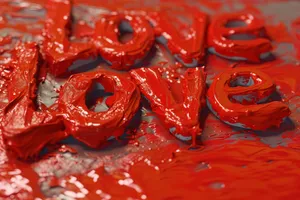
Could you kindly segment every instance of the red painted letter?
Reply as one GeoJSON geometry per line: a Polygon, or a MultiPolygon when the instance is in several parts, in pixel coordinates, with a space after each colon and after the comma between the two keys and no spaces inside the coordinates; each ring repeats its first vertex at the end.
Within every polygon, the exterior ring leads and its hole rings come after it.
{"type": "Polygon", "coordinates": [[[197,66],[199,60],[201,60],[205,54],[204,51],[205,39],[207,22],[207,18],[206,14],[199,12],[198,8],[193,8],[186,6],[180,5],[180,10],[174,10],[174,8],[171,10],[166,8],[166,9],[159,12],[150,14],[151,20],[155,27],[156,35],[163,36],[166,40],[166,44],[169,49],[175,57],[175,58],[188,66],[191,65],[197,66]],[[182,20],[185,19],[185,21],[182,20]]]}
{"type": "Polygon", "coordinates": [[[174,70],[163,68],[143,68],[131,71],[131,75],[143,94],[150,102],[152,109],[158,116],[168,129],[178,138],[184,140],[190,140],[193,135],[194,139],[196,135],[201,133],[199,125],[199,113],[203,105],[205,94],[205,77],[201,68],[190,68],[181,75],[174,70]]]}
{"type": "Polygon", "coordinates": [[[86,59],[93,56],[96,56],[96,52],[94,47],[91,42],[77,42],[69,41],[70,30],[71,22],[70,18],[71,16],[71,6],[70,0],[48,0],[47,6],[47,17],[45,25],[45,29],[44,33],[45,37],[42,50],[45,55],[51,73],[56,76],[59,76],[67,72],[68,68],[72,63],[78,59],[86,59]]]}
{"type": "Polygon", "coordinates": [[[208,32],[208,43],[210,52],[218,54],[221,56],[231,59],[248,60],[254,62],[260,62],[261,57],[264,53],[268,53],[272,50],[272,46],[269,40],[260,36],[265,33],[265,29],[261,21],[251,14],[245,13],[236,13],[234,14],[223,14],[218,16],[213,19],[208,32]],[[236,34],[246,34],[255,37],[250,40],[241,40],[243,39],[234,40],[232,37],[236,34]],[[228,24],[235,21],[242,21],[246,25],[239,27],[226,27],[227,23],[228,24]]]}
{"type": "Polygon", "coordinates": [[[101,19],[97,21],[96,26],[94,38],[100,54],[104,59],[113,65],[110,67],[120,70],[127,70],[134,64],[138,61],[145,56],[152,46],[154,42],[154,32],[149,22],[142,16],[113,13],[109,15],[103,15],[101,19]],[[127,21],[132,27],[133,33],[133,38],[129,41],[125,43],[121,43],[118,38],[118,36],[120,33],[119,26],[122,21],[127,21]]]}
{"type": "Polygon", "coordinates": [[[129,76],[122,74],[105,70],[101,70],[93,72],[88,72],[71,76],[60,92],[59,103],[59,107],[65,114],[65,123],[67,127],[67,131],[71,133],[74,137],[90,146],[95,148],[99,147],[107,141],[112,136],[117,137],[123,134],[126,126],[137,110],[140,102],[140,93],[134,82],[131,81],[129,76]],[[87,92],[91,89],[92,84],[94,81],[99,82],[107,92],[114,92],[113,96],[108,97],[105,102],[109,108],[107,111],[101,112],[95,112],[88,109],[85,101],[87,92]]]}
{"type": "Polygon", "coordinates": [[[207,97],[208,99],[208,104],[212,112],[220,119],[224,122],[233,126],[256,130],[265,130],[274,126],[279,126],[285,116],[286,117],[290,115],[290,111],[287,105],[279,101],[275,101],[267,103],[262,103],[274,92],[276,88],[271,78],[267,75],[258,70],[246,68],[236,68],[223,73],[216,77],[213,82],[208,91],[207,97]]]}
{"type": "Polygon", "coordinates": [[[7,145],[18,154],[19,157],[27,159],[26,158],[36,155],[48,143],[58,141],[66,136],[62,119],[57,113],[46,108],[37,108],[36,102],[36,80],[38,69],[39,55],[37,46],[33,43],[27,43],[26,45],[18,45],[12,55],[12,60],[11,64],[13,71],[7,84],[8,103],[4,108],[1,119],[1,129],[7,145]]]}

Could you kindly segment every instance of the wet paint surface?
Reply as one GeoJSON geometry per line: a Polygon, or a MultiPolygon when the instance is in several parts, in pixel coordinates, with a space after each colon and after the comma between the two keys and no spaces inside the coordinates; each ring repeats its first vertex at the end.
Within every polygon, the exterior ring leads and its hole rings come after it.
{"type": "MultiPolygon", "coordinates": [[[[255,198],[268,199],[276,199],[297,198],[300,192],[297,183],[300,177],[299,164],[299,122],[300,116],[298,107],[300,83],[298,83],[300,68],[297,54],[299,41],[297,29],[297,21],[300,3],[296,1],[257,1],[248,6],[247,1],[237,1],[229,0],[225,3],[212,1],[187,1],[183,3],[190,5],[208,14],[210,18],[223,12],[247,11],[264,20],[266,31],[272,42],[274,56],[261,64],[250,64],[232,61],[210,54],[206,55],[205,68],[207,75],[207,85],[211,84],[215,76],[231,68],[247,67],[247,69],[255,68],[265,73],[273,79],[278,95],[271,98],[275,100],[282,99],[285,104],[289,106],[291,114],[280,127],[266,131],[254,131],[231,127],[223,123],[205,108],[201,113],[202,134],[197,141],[201,147],[195,150],[188,150],[189,145],[173,137],[154,113],[152,113],[147,101],[142,100],[141,108],[120,140],[109,140],[110,146],[101,150],[91,149],[72,138],[65,139],[58,145],[50,146],[38,161],[19,161],[10,151],[6,151],[2,139],[0,143],[0,199],[200,199],[251,199],[255,198]]],[[[23,35],[22,41],[39,41],[43,39],[42,31],[47,14],[45,1],[12,1],[1,1],[1,23],[0,36],[6,36],[8,32],[14,36],[12,42],[3,41],[0,49],[9,49],[23,35]]],[[[73,17],[72,31],[68,36],[70,41],[86,41],[85,36],[91,37],[94,33],[95,23],[101,14],[107,14],[113,10],[156,11],[160,8],[181,9],[173,1],[135,2],[116,1],[109,3],[102,3],[98,1],[75,0],[72,11],[73,17]]],[[[63,77],[57,78],[48,73],[45,82],[38,85],[38,101],[50,107],[57,99],[57,92],[67,79],[63,77]]],[[[137,67],[158,65],[164,67],[175,66],[175,59],[163,45],[157,42],[137,67]]],[[[100,59],[95,59],[88,62],[81,61],[74,73],[96,68],[108,68],[108,63],[100,59]]],[[[5,90],[5,78],[9,77],[10,73],[5,64],[8,58],[6,54],[1,54],[1,99],[5,99],[9,92],[5,90]]],[[[0,109],[6,104],[0,101],[0,109]]]]}

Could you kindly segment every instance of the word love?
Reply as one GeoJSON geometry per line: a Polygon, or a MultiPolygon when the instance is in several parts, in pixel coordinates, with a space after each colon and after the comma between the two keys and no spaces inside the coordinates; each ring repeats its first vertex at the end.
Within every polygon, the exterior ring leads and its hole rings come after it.
{"type": "MultiPolygon", "coordinates": [[[[37,45],[32,42],[16,47],[12,52],[14,62],[7,64],[14,69],[7,83],[7,104],[1,107],[1,130],[7,144],[12,149],[22,158],[27,158],[36,154],[47,144],[56,142],[70,135],[94,148],[100,147],[108,140],[113,137],[117,137],[123,134],[126,126],[139,108],[141,93],[149,100],[152,108],[171,133],[183,140],[190,140],[201,132],[199,121],[199,114],[205,105],[205,97],[206,93],[205,76],[202,68],[189,68],[180,74],[177,70],[158,67],[131,70],[129,74],[100,69],[96,71],[72,75],[60,90],[58,102],[49,108],[43,105],[37,108],[35,94],[37,83],[36,76],[40,66],[40,56],[37,45]],[[107,92],[112,92],[114,95],[97,100],[106,104],[107,109],[99,112],[90,111],[85,102],[85,98],[94,81],[101,83],[107,92]]],[[[247,68],[236,68],[219,75],[209,88],[207,96],[208,105],[215,115],[228,124],[256,130],[264,130],[273,126],[277,126],[281,123],[282,119],[290,114],[289,108],[281,102],[262,103],[275,91],[275,86],[270,77],[260,71],[247,68]]]]}
{"type": "MultiPolygon", "coordinates": [[[[280,101],[269,102],[271,96],[276,90],[275,84],[268,75],[251,68],[235,68],[218,75],[207,91],[205,73],[198,63],[203,60],[206,44],[209,51],[226,58],[259,62],[265,54],[273,50],[270,41],[264,37],[264,24],[252,15],[242,13],[221,15],[213,18],[208,30],[208,42],[205,38],[208,22],[206,14],[189,7],[183,7],[185,16],[190,17],[191,25],[179,21],[169,22],[173,20],[163,12],[152,12],[140,14],[133,12],[113,13],[103,15],[96,21],[93,33],[83,35],[85,40],[69,40],[72,8],[70,1],[49,0],[46,6],[47,16],[43,33],[44,38],[39,45],[33,42],[23,44],[19,43],[11,50],[1,48],[1,53],[7,53],[11,55],[10,59],[0,57],[7,62],[1,62],[0,130],[7,146],[20,157],[25,159],[37,155],[46,145],[55,143],[71,135],[92,148],[102,147],[109,140],[121,136],[140,106],[141,94],[148,100],[153,111],[172,134],[181,140],[190,141],[195,145],[196,136],[202,133],[199,121],[201,111],[206,105],[220,120],[232,126],[256,130],[264,130],[280,125],[284,118],[290,115],[289,107],[280,101]],[[57,77],[70,75],[69,68],[74,61],[100,56],[111,66],[110,70],[99,69],[70,76],[68,80],[58,92],[59,100],[49,107],[37,101],[36,91],[45,71],[57,77]],[[154,67],[137,69],[132,67],[142,61],[156,42],[162,43],[172,54],[180,64],[175,68],[154,67]],[[92,110],[87,107],[86,98],[94,83],[100,83],[105,91],[114,95],[99,97],[96,103],[101,106],[92,110]],[[124,20],[131,25],[132,38],[126,42],[119,42],[120,30],[119,26],[124,20]],[[256,37],[251,40],[236,40],[237,34],[249,34],[256,37]],[[240,21],[245,24],[240,27],[229,27],[232,21],[240,21]],[[129,72],[121,72],[117,70],[126,70],[129,72]]],[[[7,37],[0,41],[2,46],[10,42],[11,38],[7,37]]]]}
{"type": "Polygon", "coordinates": [[[259,62],[273,49],[270,41],[266,36],[266,31],[263,22],[251,14],[245,13],[223,14],[213,17],[208,27],[208,16],[204,13],[195,8],[184,5],[180,11],[175,11],[170,13],[168,9],[162,7],[160,12],[154,11],[150,12],[128,11],[112,12],[109,14],[103,14],[94,22],[94,27],[85,27],[81,22],[81,28],[77,28],[76,36],[85,38],[85,42],[69,39],[71,22],[71,15],[72,5],[70,1],[66,0],[62,1],[49,0],[46,6],[47,12],[47,16],[43,33],[44,37],[42,47],[42,51],[45,56],[50,73],[56,76],[61,76],[68,73],[68,67],[75,61],[79,59],[85,59],[99,55],[108,63],[111,64],[111,68],[119,70],[128,70],[143,60],[155,43],[159,43],[163,44],[180,64],[187,67],[196,67],[202,62],[205,55],[206,46],[210,52],[229,59],[240,60],[245,60],[251,62],[259,62]],[[121,42],[119,39],[123,32],[131,32],[132,38],[125,42],[121,42]],[[251,37],[245,40],[239,38],[244,35],[251,37]],[[128,26],[121,26],[123,22],[127,22],[128,26]],[[90,30],[87,32],[83,31],[86,29],[90,30]]]}

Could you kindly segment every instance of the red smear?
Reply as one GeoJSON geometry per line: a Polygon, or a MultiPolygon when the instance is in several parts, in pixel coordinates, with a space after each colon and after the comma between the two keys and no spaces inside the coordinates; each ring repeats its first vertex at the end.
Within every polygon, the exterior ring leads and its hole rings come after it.
{"type": "Polygon", "coordinates": [[[113,171],[110,175],[102,168],[89,171],[84,174],[79,174],[65,177],[60,180],[62,186],[65,190],[64,194],[70,197],[75,194],[66,191],[73,191],[85,199],[92,199],[113,197],[117,199],[122,199],[126,197],[138,199],[198,199],[199,197],[207,199],[248,199],[257,198],[258,193],[261,198],[267,199],[282,198],[293,198],[299,194],[298,188],[295,184],[300,177],[300,174],[297,166],[300,164],[298,153],[288,148],[280,147],[276,149],[267,147],[256,142],[242,141],[235,144],[229,145],[210,151],[192,151],[176,150],[176,146],[167,146],[141,154],[137,158],[135,162],[128,171],[119,170],[113,171]],[[288,192],[280,189],[286,188],[286,184],[289,184],[288,192]],[[89,193],[84,193],[84,189],[88,189],[89,193]],[[279,189],[275,194],[274,189],[279,189]],[[266,173],[261,175],[262,170],[266,173]],[[82,184],[82,188],[77,186],[82,184]],[[279,172],[282,176],[278,176],[279,172]]]}
{"type": "Polygon", "coordinates": [[[275,41],[278,42],[292,42],[292,38],[290,33],[289,33],[285,24],[283,23],[279,23],[276,25],[271,25],[265,26],[267,34],[270,39],[275,41]]]}

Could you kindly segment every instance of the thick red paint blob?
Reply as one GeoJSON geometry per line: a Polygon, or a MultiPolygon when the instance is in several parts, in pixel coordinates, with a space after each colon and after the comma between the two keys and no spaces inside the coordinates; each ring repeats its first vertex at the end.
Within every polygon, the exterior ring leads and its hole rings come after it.
{"type": "Polygon", "coordinates": [[[278,127],[285,117],[290,116],[290,111],[287,105],[279,101],[275,101],[267,103],[257,104],[258,102],[268,98],[271,94],[275,92],[275,85],[270,77],[257,69],[245,68],[235,68],[216,76],[208,91],[207,97],[213,111],[221,120],[227,123],[245,128],[256,130],[265,130],[274,126],[278,127]],[[246,85],[250,82],[253,82],[249,85],[246,85]]]}
{"type": "Polygon", "coordinates": [[[37,45],[33,43],[29,43],[27,44],[18,46],[12,53],[12,60],[10,63],[13,71],[7,83],[7,92],[8,102],[3,109],[0,120],[2,133],[7,145],[16,152],[18,156],[25,159],[37,155],[44,146],[49,143],[54,143],[65,137],[64,127],[61,116],[56,112],[46,108],[45,106],[41,108],[37,108],[36,101],[36,93],[37,83],[36,76],[38,72],[39,60],[40,59],[37,45]]]}
{"type": "Polygon", "coordinates": [[[206,92],[205,77],[202,68],[196,68],[188,69],[181,74],[174,69],[155,67],[157,68],[143,68],[134,70],[130,72],[136,83],[145,97],[149,100],[152,109],[159,117],[164,124],[169,129],[174,129],[174,135],[180,138],[186,138],[186,140],[190,140],[191,138],[201,134],[201,130],[199,124],[199,115],[205,103],[205,90],[206,92]]]}
{"type": "Polygon", "coordinates": [[[208,46],[213,47],[216,52],[217,53],[223,56],[230,57],[234,57],[245,58],[252,62],[260,62],[261,58],[260,59],[261,54],[270,52],[272,50],[272,46],[270,40],[262,37],[265,33],[264,23],[255,16],[249,13],[231,13],[214,16],[208,31],[208,46]],[[240,39],[236,40],[230,38],[233,36],[239,34],[248,34],[256,38],[249,40],[244,40],[240,39]],[[244,26],[234,27],[226,27],[229,23],[236,21],[241,22],[245,24],[244,26]]]}
{"type": "Polygon", "coordinates": [[[86,59],[96,56],[96,51],[93,44],[90,42],[70,41],[69,38],[70,34],[71,18],[71,10],[72,6],[71,1],[67,0],[58,1],[54,0],[48,0],[46,7],[47,9],[47,17],[45,23],[45,27],[44,34],[45,38],[43,43],[42,48],[44,54],[51,74],[58,76],[68,73],[68,67],[75,61],[81,59],[86,59]]]}
{"type": "Polygon", "coordinates": [[[89,72],[71,76],[71,77],[62,88],[60,92],[59,103],[59,107],[65,115],[65,123],[67,127],[67,131],[71,133],[76,138],[91,147],[97,148],[106,143],[111,136],[118,137],[123,134],[126,126],[139,107],[140,101],[140,93],[136,85],[131,81],[129,76],[122,74],[105,70],[100,70],[93,72],[89,72]],[[88,109],[85,100],[86,95],[91,86],[94,81],[97,81],[103,85],[106,91],[115,93],[110,97],[106,101],[109,107],[107,111],[101,112],[95,112],[88,109]]]}
{"type": "Polygon", "coordinates": [[[106,60],[111,63],[111,67],[115,69],[122,70],[127,70],[144,57],[148,52],[152,46],[154,42],[154,33],[153,29],[150,24],[143,16],[139,15],[132,15],[124,13],[114,13],[107,15],[103,15],[96,23],[95,31],[94,36],[95,42],[101,56],[106,60]],[[119,26],[122,21],[126,21],[131,25],[133,38],[125,43],[121,43],[118,38],[120,34],[119,26]]]}

